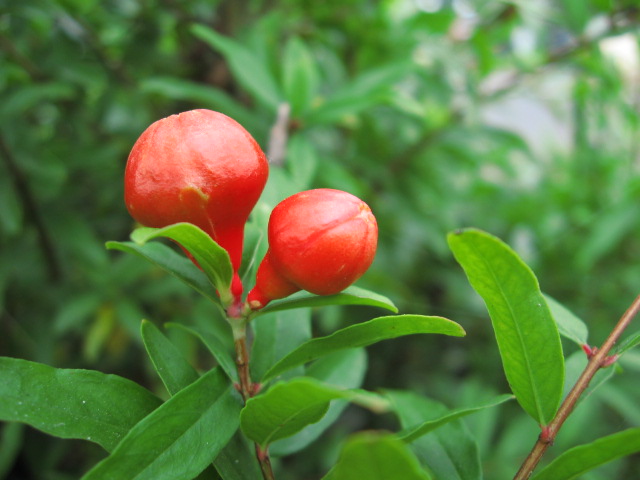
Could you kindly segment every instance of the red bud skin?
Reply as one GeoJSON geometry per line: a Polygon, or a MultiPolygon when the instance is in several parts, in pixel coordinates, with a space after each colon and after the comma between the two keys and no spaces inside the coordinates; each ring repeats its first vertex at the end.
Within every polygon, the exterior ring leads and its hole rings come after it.
{"type": "MultiPolygon", "coordinates": [[[[201,109],[186,112],[159,120],[146,129],[136,142],[129,156],[125,173],[125,203],[132,217],[145,226],[160,228],[177,222],[189,222],[204,230],[229,253],[235,271],[241,263],[245,222],[263,191],[268,175],[268,162],[258,144],[242,126],[232,119],[218,112],[201,109]]],[[[238,290],[239,279],[235,279],[234,289],[238,290]]]]}
{"type": "MultiPolygon", "coordinates": [[[[378,232],[376,220],[368,206],[360,199],[346,192],[329,189],[317,189],[298,193],[286,199],[275,207],[270,217],[268,231],[269,249],[265,259],[269,264],[262,275],[258,274],[254,290],[249,294],[248,301],[257,300],[264,306],[264,298],[271,300],[289,295],[292,291],[279,296],[277,286],[282,279],[302,289],[321,296],[339,293],[358,279],[370,266],[375,256],[378,232]]],[[[256,304],[251,308],[262,308],[256,304]]]]}

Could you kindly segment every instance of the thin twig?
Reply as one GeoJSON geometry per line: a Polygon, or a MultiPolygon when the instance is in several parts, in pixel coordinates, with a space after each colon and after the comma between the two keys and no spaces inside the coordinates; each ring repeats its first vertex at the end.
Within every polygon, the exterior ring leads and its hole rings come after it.
{"type": "Polygon", "coordinates": [[[268,152],[267,157],[272,165],[282,166],[284,163],[286,155],[286,148],[288,140],[291,108],[288,103],[281,103],[278,107],[276,120],[271,129],[268,145],[268,152]]]}
{"type": "Polygon", "coordinates": [[[640,310],[640,295],[638,295],[619,321],[603,344],[591,357],[585,369],[563,402],[552,421],[544,427],[536,443],[515,476],[513,480],[525,480],[529,478],[547,449],[553,442],[559,430],[574,408],[578,400],[600,368],[611,365],[611,360],[608,356],[610,351],[635,316],[640,310]]]}

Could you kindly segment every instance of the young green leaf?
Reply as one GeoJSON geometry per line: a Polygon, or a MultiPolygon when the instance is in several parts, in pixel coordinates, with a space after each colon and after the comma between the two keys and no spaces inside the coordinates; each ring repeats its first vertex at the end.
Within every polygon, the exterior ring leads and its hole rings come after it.
{"type": "MultiPolygon", "coordinates": [[[[337,387],[351,389],[360,387],[365,376],[367,365],[367,357],[365,349],[349,349],[336,352],[314,362],[306,371],[306,375],[337,387]]],[[[308,426],[294,435],[280,440],[271,445],[269,451],[272,456],[280,456],[289,455],[303,449],[316,439],[337,420],[340,415],[348,405],[348,400],[336,400],[331,403],[327,412],[321,420],[308,426]]]]}
{"type": "Polygon", "coordinates": [[[160,405],[161,401],[149,391],[128,379],[95,371],[68,369],[58,369],[42,364],[14,358],[0,357],[0,420],[22,422],[44,432],[58,437],[82,439],[97,443],[108,451],[112,450],[134,425],[160,405]]]}
{"type": "Polygon", "coordinates": [[[581,347],[588,343],[588,329],[585,323],[568,309],[551,297],[547,295],[544,295],[545,299],[558,328],[560,334],[566,338],[573,341],[581,347]]]}
{"type": "Polygon", "coordinates": [[[311,361],[333,352],[348,348],[365,347],[383,340],[391,339],[410,334],[441,334],[455,336],[464,336],[465,332],[460,325],[442,317],[414,315],[391,316],[379,317],[366,322],[350,326],[336,332],[326,337],[316,338],[303,344],[278,362],[264,375],[263,382],[272,379],[286,370],[311,361]]]}
{"type": "Polygon", "coordinates": [[[156,371],[160,377],[170,395],[173,395],[198,379],[199,377],[195,369],[190,365],[173,344],[154,324],[144,319],[141,326],[141,333],[144,344],[148,354],[156,371]]]}
{"type": "Polygon", "coordinates": [[[531,480],[571,480],[593,469],[613,460],[636,453],[640,451],[640,428],[633,428],[600,438],[590,443],[573,448],[563,453],[532,477],[531,480]]]}
{"type": "Polygon", "coordinates": [[[163,269],[176,277],[195,290],[216,303],[219,303],[219,299],[214,289],[204,273],[200,270],[189,260],[166,245],[156,242],[141,245],[131,242],[119,242],[111,241],[106,243],[106,249],[118,250],[136,255],[163,269]]]}
{"type": "Polygon", "coordinates": [[[281,95],[273,76],[260,58],[256,56],[253,52],[231,38],[221,35],[205,25],[193,24],[190,29],[193,34],[221,53],[225,58],[237,81],[261,103],[275,111],[281,101],[281,95]]]}
{"type": "Polygon", "coordinates": [[[545,425],[553,418],[562,396],[564,369],[562,349],[558,330],[534,274],[512,249],[498,239],[482,231],[469,229],[449,234],[448,239],[449,245],[456,259],[463,268],[472,286],[484,300],[490,315],[502,360],[505,373],[512,390],[523,409],[541,425],[545,425]]]}
{"type": "Polygon", "coordinates": [[[255,316],[278,311],[303,308],[309,308],[333,305],[358,305],[378,307],[386,309],[395,313],[398,311],[394,304],[387,298],[374,292],[354,286],[351,286],[336,295],[319,296],[304,292],[299,292],[284,299],[272,302],[263,309],[257,312],[255,316]]]}
{"type": "Polygon", "coordinates": [[[84,476],[83,480],[134,478],[141,480],[181,480],[195,477],[213,461],[237,430],[240,403],[225,375],[218,369],[213,369],[189,386],[182,390],[137,424],[118,445],[109,457],[100,462],[84,476]]]}
{"type": "Polygon", "coordinates": [[[418,460],[408,447],[400,440],[391,434],[379,432],[363,432],[351,436],[343,448],[337,464],[322,480],[386,480],[391,479],[414,480],[428,480],[432,478],[426,471],[422,469],[418,460]]]}
{"type": "Polygon", "coordinates": [[[276,384],[265,393],[248,400],[240,416],[240,424],[244,434],[264,448],[274,441],[293,435],[305,427],[318,421],[325,415],[331,401],[337,399],[344,399],[376,411],[384,411],[387,407],[387,401],[381,396],[361,390],[345,390],[329,385],[308,377],[299,377],[293,380],[276,384]]]}
{"type": "MultiPolygon", "coordinates": [[[[433,474],[434,478],[452,480],[481,480],[482,474],[478,448],[474,440],[460,419],[450,422],[413,441],[410,446],[422,464],[433,474]]],[[[445,417],[449,412],[443,404],[408,391],[386,391],[385,395],[391,402],[392,407],[400,421],[402,428],[408,429],[427,421],[445,417]]]]}
{"type": "Polygon", "coordinates": [[[143,245],[154,238],[165,237],[173,240],[190,252],[211,282],[219,293],[224,304],[232,302],[232,297],[229,291],[233,274],[233,270],[228,253],[225,249],[219,246],[211,237],[198,227],[189,223],[178,223],[161,229],[142,227],[132,231],[131,238],[136,244],[143,245]]]}
{"type": "Polygon", "coordinates": [[[403,432],[398,435],[403,441],[410,443],[436,429],[452,421],[484,409],[494,407],[514,398],[512,395],[500,395],[500,396],[474,406],[465,407],[449,411],[438,418],[428,420],[412,428],[403,432]]]}

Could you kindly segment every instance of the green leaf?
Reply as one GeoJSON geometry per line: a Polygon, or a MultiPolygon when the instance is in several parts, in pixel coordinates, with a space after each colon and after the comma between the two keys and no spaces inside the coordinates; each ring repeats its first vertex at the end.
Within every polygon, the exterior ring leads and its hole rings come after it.
{"type": "Polygon", "coordinates": [[[240,403],[225,375],[218,369],[213,369],[189,386],[182,390],[137,424],[118,445],[111,455],[99,463],[84,476],[83,480],[134,478],[138,480],[148,479],[152,480],[187,479],[195,477],[212,462],[231,438],[237,429],[240,403]]]}
{"type": "MultiPolygon", "coordinates": [[[[306,371],[307,376],[341,388],[357,388],[361,386],[366,372],[367,364],[367,358],[365,349],[347,349],[327,356],[313,363],[306,371]]],[[[280,440],[271,445],[269,451],[272,456],[280,456],[289,455],[303,449],[318,438],[323,432],[333,424],[348,405],[347,400],[336,400],[331,403],[327,412],[321,420],[308,426],[294,435],[280,440]]]]}
{"type": "Polygon", "coordinates": [[[230,38],[226,37],[203,25],[193,24],[190,29],[193,34],[208,44],[224,56],[236,80],[259,101],[272,110],[275,111],[281,102],[281,95],[273,77],[262,60],[250,50],[230,38]]]}
{"type": "Polygon", "coordinates": [[[176,252],[168,246],[157,242],[149,243],[142,246],[132,242],[119,242],[111,241],[106,243],[107,248],[113,250],[118,250],[139,256],[168,272],[212,301],[219,303],[219,299],[214,289],[204,273],[195,266],[190,260],[176,252]]]}
{"type": "Polygon", "coordinates": [[[240,430],[237,430],[235,434],[219,454],[214,461],[214,465],[223,480],[242,480],[259,479],[263,477],[255,454],[255,446],[244,436],[240,430]]]}
{"type": "MultiPolygon", "coordinates": [[[[251,357],[251,376],[256,381],[262,381],[265,371],[290,352],[311,338],[312,334],[311,327],[311,312],[308,308],[304,310],[292,310],[275,312],[261,317],[259,321],[253,323],[254,339],[251,357]]],[[[304,369],[300,368],[289,373],[293,375],[304,375],[304,369]]]]}
{"type": "Polygon", "coordinates": [[[585,473],[606,463],[625,456],[640,452],[640,428],[633,428],[600,438],[591,443],[575,447],[563,453],[532,477],[531,480],[572,480],[585,473]]]}
{"type": "Polygon", "coordinates": [[[319,75],[315,58],[303,41],[296,37],[292,37],[288,42],[285,48],[283,62],[283,82],[285,95],[291,106],[293,116],[298,116],[308,108],[317,92],[319,84],[319,75]]]}
{"type": "Polygon", "coordinates": [[[241,414],[240,422],[243,432],[263,448],[267,447],[270,443],[282,438],[295,434],[306,426],[319,421],[325,414],[331,401],[337,399],[345,399],[375,411],[384,411],[387,407],[387,401],[381,396],[361,390],[346,390],[337,388],[308,377],[299,377],[293,380],[276,384],[265,393],[248,400],[241,414]]]}
{"type": "Polygon", "coordinates": [[[446,412],[445,414],[435,419],[428,420],[398,435],[405,442],[410,443],[441,426],[465,416],[479,411],[488,408],[494,407],[514,398],[512,395],[500,395],[500,396],[476,405],[461,408],[446,412]]]}
{"type": "Polygon", "coordinates": [[[566,338],[570,339],[580,346],[587,344],[588,340],[588,328],[584,322],[569,310],[551,297],[547,295],[544,295],[545,299],[558,328],[560,334],[566,338]]]}
{"type": "Polygon", "coordinates": [[[146,389],[127,379],[94,371],[69,369],[58,369],[42,364],[14,358],[0,357],[0,420],[22,422],[46,433],[62,438],[72,438],[94,441],[110,452],[134,425],[160,405],[161,401],[146,389]]]}
{"type": "MultiPolygon", "coordinates": [[[[582,350],[578,350],[567,357],[565,361],[565,377],[563,395],[563,399],[569,393],[588,364],[588,358],[582,350]]],[[[618,373],[617,365],[610,368],[600,368],[590,382],[587,388],[578,400],[578,404],[586,399],[597,389],[608,381],[614,374],[618,373]]]]}
{"type": "Polygon", "coordinates": [[[145,347],[157,373],[160,377],[170,395],[173,395],[197,380],[199,376],[194,368],[190,365],[173,344],[154,324],[144,319],[141,326],[141,334],[145,347]]]}
{"type": "Polygon", "coordinates": [[[507,379],[521,407],[540,424],[545,425],[553,418],[562,396],[564,372],[564,363],[559,333],[534,274],[512,249],[498,239],[480,230],[469,229],[447,235],[449,245],[456,259],[463,268],[472,286],[484,300],[490,315],[507,379]]]}
{"type": "Polygon", "coordinates": [[[414,480],[428,480],[432,478],[427,472],[422,469],[416,457],[403,442],[391,434],[380,432],[363,432],[351,436],[343,448],[337,464],[323,479],[328,480],[386,480],[391,479],[414,480]]]}
{"type": "MultiPolygon", "coordinates": [[[[230,330],[227,333],[222,330],[213,330],[215,329],[206,330],[196,327],[186,326],[182,324],[170,322],[165,325],[169,328],[179,328],[195,336],[200,339],[214,357],[218,364],[231,380],[236,382],[238,381],[237,372],[234,359],[233,347],[234,343],[230,330]]],[[[211,324],[212,328],[215,325],[211,324]]]]}
{"type": "Polygon", "coordinates": [[[263,381],[269,380],[289,369],[308,362],[333,352],[348,348],[364,347],[385,340],[413,334],[442,334],[454,336],[464,336],[465,332],[457,323],[441,317],[414,315],[391,316],[379,317],[366,322],[350,326],[336,332],[326,337],[316,338],[309,341],[302,345],[275,364],[264,376],[263,381]]]}
{"type": "Polygon", "coordinates": [[[398,311],[394,304],[386,297],[359,287],[351,286],[342,292],[334,295],[323,296],[319,296],[304,292],[299,292],[284,299],[272,302],[260,311],[256,312],[256,316],[273,312],[292,309],[306,308],[310,308],[333,305],[358,305],[380,307],[396,313],[398,311]]]}
{"type": "MultiPolygon", "coordinates": [[[[410,446],[423,465],[432,473],[434,478],[450,480],[481,480],[482,475],[478,448],[473,438],[465,427],[461,420],[454,420],[413,441],[410,446]]],[[[440,403],[408,391],[385,391],[386,397],[390,400],[394,410],[400,421],[402,428],[407,429],[412,428],[426,421],[442,418],[448,414],[448,410],[440,403]]]]}
{"type": "Polygon", "coordinates": [[[219,293],[224,305],[230,304],[233,300],[230,290],[233,271],[228,252],[217,244],[210,236],[197,226],[189,223],[178,223],[160,229],[144,227],[139,228],[132,232],[131,238],[136,244],[143,245],[154,238],[165,237],[173,240],[189,251],[219,293]]]}
{"type": "Polygon", "coordinates": [[[626,339],[622,340],[617,348],[616,353],[619,355],[621,355],[627,351],[640,345],[640,331],[630,334],[626,339]]]}

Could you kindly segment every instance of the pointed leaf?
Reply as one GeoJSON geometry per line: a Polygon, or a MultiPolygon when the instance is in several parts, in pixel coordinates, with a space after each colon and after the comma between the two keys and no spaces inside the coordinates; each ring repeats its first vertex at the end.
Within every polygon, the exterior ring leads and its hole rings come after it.
{"type": "Polygon", "coordinates": [[[44,432],[58,437],[82,439],[97,443],[110,452],[134,425],[160,405],[161,401],[150,392],[132,381],[116,376],[88,370],[58,369],[42,364],[14,358],[0,357],[0,420],[22,422],[44,432]]]}
{"type": "Polygon", "coordinates": [[[188,259],[175,251],[166,245],[156,242],[141,245],[131,242],[119,242],[111,241],[106,243],[106,249],[118,250],[139,256],[158,266],[179,279],[212,301],[219,303],[219,299],[214,289],[204,273],[200,270],[188,259]]]}
{"type": "Polygon", "coordinates": [[[391,479],[414,480],[428,480],[432,478],[427,472],[422,469],[418,460],[408,447],[400,440],[391,434],[378,432],[363,432],[350,437],[343,449],[337,464],[323,479],[328,480],[386,480],[391,479]]]}
{"type": "Polygon", "coordinates": [[[572,312],[548,295],[544,295],[552,315],[557,325],[560,334],[566,338],[573,341],[580,346],[587,344],[588,340],[588,329],[585,323],[572,312]]]}
{"type": "Polygon", "coordinates": [[[165,237],[175,241],[190,252],[211,282],[218,291],[224,304],[228,304],[233,300],[229,290],[231,283],[233,271],[228,252],[214,241],[210,236],[197,226],[189,223],[178,223],[160,229],[143,227],[137,229],[131,234],[131,238],[136,244],[143,245],[154,238],[165,237]]]}
{"type": "Polygon", "coordinates": [[[348,348],[364,347],[385,340],[413,334],[442,334],[454,336],[464,336],[465,332],[457,323],[441,317],[414,315],[391,316],[379,317],[366,322],[350,326],[336,332],[326,337],[316,338],[305,343],[289,354],[272,367],[264,376],[263,382],[275,377],[288,369],[308,362],[333,352],[348,348]]]}
{"type": "Polygon", "coordinates": [[[263,61],[250,50],[233,39],[226,37],[203,25],[193,24],[190,31],[224,56],[237,81],[258,100],[275,112],[281,100],[281,95],[272,74],[268,70],[263,61]]]}
{"type": "Polygon", "coordinates": [[[439,427],[457,419],[484,409],[496,406],[514,398],[512,395],[502,395],[480,404],[448,411],[443,415],[435,419],[428,420],[398,435],[403,441],[410,443],[432,431],[439,427]]]}
{"type": "Polygon", "coordinates": [[[141,326],[141,334],[145,347],[155,369],[170,394],[173,395],[198,379],[199,377],[196,371],[181,354],[171,341],[152,323],[144,319],[141,326]]]}
{"type": "Polygon", "coordinates": [[[580,475],[613,460],[636,453],[640,452],[640,428],[634,428],[600,438],[591,443],[572,448],[562,454],[532,477],[532,480],[569,480],[576,479],[580,475]]]}
{"type": "MultiPolygon", "coordinates": [[[[364,349],[347,349],[327,356],[313,363],[306,371],[306,375],[337,387],[346,388],[357,388],[361,386],[366,372],[367,364],[367,357],[364,349]]],[[[308,426],[294,435],[277,441],[270,446],[270,455],[279,456],[289,455],[303,449],[318,438],[323,432],[333,424],[348,405],[348,400],[336,400],[331,403],[327,412],[321,420],[308,426]]]]}
{"type": "Polygon", "coordinates": [[[470,229],[448,235],[449,245],[456,259],[463,268],[472,286],[484,300],[490,315],[502,360],[505,373],[512,390],[523,409],[539,423],[545,425],[553,418],[562,396],[564,369],[562,348],[558,331],[534,274],[512,249],[498,239],[484,232],[470,229]]]}
{"type": "Polygon", "coordinates": [[[304,308],[309,308],[333,305],[358,305],[380,307],[396,313],[398,311],[394,304],[386,297],[359,287],[351,286],[342,292],[334,295],[323,296],[319,296],[304,292],[299,292],[282,300],[272,302],[263,309],[256,313],[256,316],[277,311],[304,308]]]}
{"type": "Polygon", "coordinates": [[[630,335],[621,341],[616,351],[617,355],[621,355],[627,351],[640,345],[640,330],[630,335]]]}
{"type": "Polygon", "coordinates": [[[362,406],[377,411],[384,411],[387,407],[387,401],[381,396],[361,390],[346,390],[337,388],[308,377],[299,377],[288,382],[282,382],[275,385],[263,394],[248,400],[241,414],[241,428],[246,435],[264,448],[274,441],[295,434],[307,425],[317,422],[325,415],[331,401],[337,399],[345,399],[362,406]]]}
{"type": "Polygon", "coordinates": [[[319,76],[316,60],[304,42],[300,39],[296,37],[292,37],[288,42],[285,48],[283,62],[283,82],[285,94],[287,99],[291,105],[293,115],[297,116],[306,110],[311,103],[317,91],[319,84],[319,76]]]}
{"type": "Polygon", "coordinates": [[[115,449],[111,455],[99,463],[84,476],[83,480],[134,478],[138,480],[181,480],[195,477],[213,461],[237,430],[240,407],[239,400],[224,374],[218,369],[214,369],[189,386],[182,390],[137,424],[115,449]]]}

